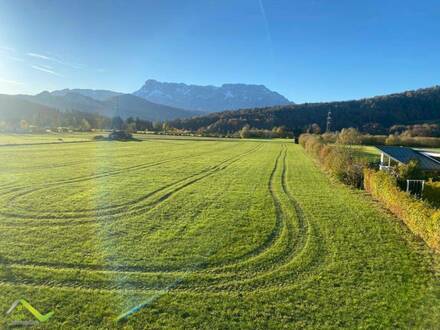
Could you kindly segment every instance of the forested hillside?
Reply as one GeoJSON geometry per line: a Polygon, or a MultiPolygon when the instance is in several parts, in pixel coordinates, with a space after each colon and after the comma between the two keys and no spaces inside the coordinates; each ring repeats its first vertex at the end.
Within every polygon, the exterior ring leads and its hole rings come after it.
{"type": "Polygon", "coordinates": [[[324,131],[328,114],[331,110],[332,118],[331,130],[338,130],[345,127],[355,127],[365,132],[374,133],[386,133],[391,126],[398,124],[410,124],[420,122],[430,122],[440,119],[440,86],[435,87],[376,97],[350,101],[336,102],[295,104],[275,107],[229,111],[201,116],[189,119],[176,120],[171,122],[171,126],[180,129],[221,133],[235,132],[247,125],[254,128],[263,129],[271,129],[275,127],[284,126],[290,131],[296,132],[305,131],[311,125],[315,123],[324,131]]]}
{"type": "Polygon", "coordinates": [[[0,130],[14,130],[19,128],[23,129],[27,129],[31,126],[41,129],[52,127],[71,127],[71,128],[87,130],[91,128],[104,128],[111,127],[112,119],[95,113],[89,113],[77,111],[60,111],[51,107],[27,101],[16,96],[4,95],[0,95],[0,130]]]}
{"type": "Polygon", "coordinates": [[[36,95],[19,95],[14,97],[20,98],[30,102],[39,104],[63,111],[76,111],[94,113],[109,117],[119,116],[125,119],[131,117],[138,117],[145,120],[156,121],[172,120],[178,118],[185,118],[202,114],[202,112],[185,110],[151,102],[139,97],[129,94],[123,94],[110,91],[102,91],[79,89],[81,90],[64,90],[49,92],[45,91],[36,95]]]}

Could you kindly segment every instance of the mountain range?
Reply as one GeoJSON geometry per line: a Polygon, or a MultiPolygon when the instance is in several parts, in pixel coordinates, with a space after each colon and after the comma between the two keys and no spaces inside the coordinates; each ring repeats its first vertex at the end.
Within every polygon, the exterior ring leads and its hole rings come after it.
{"type": "Polygon", "coordinates": [[[276,92],[270,90],[263,85],[241,84],[224,84],[220,87],[214,86],[209,86],[189,85],[182,83],[178,83],[160,82],[149,78],[141,88],[133,93],[135,95],[152,102],[179,108],[207,112],[213,112],[249,108],[255,108],[289,104],[291,103],[288,99],[276,92]]]}
{"type": "Polygon", "coordinates": [[[35,104],[64,112],[69,111],[74,111],[97,114],[108,117],[119,116],[124,119],[131,117],[138,117],[145,120],[156,121],[162,121],[180,118],[188,118],[219,110],[266,106],[277,104],[286,104],[290,102],[278,93],[272,91],[261,85],[225,84],[220,87],[188,85],[173,83],[163,83],[153,80],[147,80],[141,89],[131,94],[126,94],[109,90],[77,89],[66,89],[51,91],[45,91],[35,95],[18,95],[0,98],[0,108],[5,106],[2,102],[8,101],[8,107],[17,113],[26,104],[35,104]],[[26,103],[17,101],[13,107],[13,99],[28,101],[26,103]]]}
{"type": "Polygon", "coordinates": [[[158,121],[169,120],[177,118],[184,118],[202,114],[201,112],[184,110],[164,105],[153,103],[131,94],[126,94],[110,91],[100,90],[75,89],[71,90],[66,89],[51,92],[45,91],[36,95],[18,95],[17,98],[62,111],[76,111],[92,113],[97,113],[104,116],[111,117],[119,116],[124,119],[131,117],[138,117],[142,119],[153,121],[158,121]]]}
{"type": "Polygon", "coordinates": [[[116,96],[124,94],[122,93],[109,90],[105,90],[83,89],[64,89],[62,90],[57,90],[51,93],[53,95],[60,96],[64,96],[71,93],[74,93],[82,95],[99,101],[104,101],[110,98],[116,96]]]}

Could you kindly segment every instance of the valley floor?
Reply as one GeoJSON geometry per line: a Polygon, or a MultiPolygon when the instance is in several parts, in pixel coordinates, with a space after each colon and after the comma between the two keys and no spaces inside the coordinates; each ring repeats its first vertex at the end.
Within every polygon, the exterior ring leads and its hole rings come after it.
{"type": "Polygon", "coordinates": [[[142,142],[102,142],[11,146],[0,149],[0,294],[0,327],[19,319],[32,319],[32,315],[22,310],[7,316],[5,312],[16,299],[24,298],[42,313],[53,311],[54,315],[48,321],[37,326],[42,329],[75,328],[178,329],[359,328],[437,328],[440,323],[440,295],[438,258],[399,221],[380,208],[369,196],[332,181],[317,168],[301,147],[288,141],[272,141],[206,140],[145,138],[142,142]]]}

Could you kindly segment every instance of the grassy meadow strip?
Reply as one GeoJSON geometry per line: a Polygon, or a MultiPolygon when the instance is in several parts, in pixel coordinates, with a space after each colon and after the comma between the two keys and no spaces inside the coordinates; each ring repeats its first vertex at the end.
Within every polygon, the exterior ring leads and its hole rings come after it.
{"type": "Polygon", "coordinates": [[[91,133],[71,133],[67,134],[65,133],[61,134],[55,133],[50,133],[46,134],[0,134],[0,146],[26,145],[43,144],[47,144],[69,142],[69,143],[76,142],[87,142],[91,140],[95,134],[91,133]]]}
{"type": "MultiPolygon", "coordinates": [[[[42,312],[55,311],[49,323],[39,325],[40,329],[152,328],[181,329],[185,328],[240,329],[284,328],[435,328],[440,321],[440,292],[430,251],[397,221],[379,208],[367,195],[331,181],[315,165],[302,148],[287,141],[261,141],[162,139],[156,137],[139,142],[100,142],[96,143],[23,146],[0,148],[1,170],[0,202],[0,310],[6,310],[17,298],[24,298],[42,312]],[[117,317],[128,312],[130,316],[118,322],[117,317]],[[145,306],[131,314],[135,306],[145,306]]],[[[7,324],[13,319],[1,315],[0,326],[7,324]]]]}

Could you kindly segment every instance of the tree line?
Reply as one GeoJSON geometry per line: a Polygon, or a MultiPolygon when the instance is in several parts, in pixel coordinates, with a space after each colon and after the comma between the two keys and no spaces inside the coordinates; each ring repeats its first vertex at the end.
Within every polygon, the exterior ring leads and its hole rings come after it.
{"type": "Polygon", "coordinates": [[[76,111],[64,111],[54,110],[52,111],[37,111],[33,113],[28,112],[19,114],[11,115],[5,118],[0,118],[0,131],[8,132],[17,131],[36,131],[48,129],[56,130],[63,129],[67,129],[83,131],[88,131],[94,129],[103,130],[107,130],[111,129],[115,130],[138,131],[161,131],[168,125],[161,122],[154,122],[137,118],[129,117],[124,119],[119,116],[110,118],[96,113],[91,113],[76,111]]]}
{"type": "MultiPolygon", "coordinates": [[[[410,135],[422,131],[426,133],[431,128],[425,127],[406,127],[422,123],[429,123],[440,120],[440,86],[430,88],[358,100],[338,102],[312,103],[296,104],[273,107],[220,112],[186,119],[180,119],[169,122],[172,128],[202,133],[221,134],[225,135],[238,132],[246,126],[256,130],[271,130],[275,127],[284,126],[287,131],[296,136],[305,132],[318,133],[326,129],[328,112],[331,112],[330,130],[334,131],[349,127],[353,127],[364,133],[377,134],[389,134],[391,126],[403,125],[405,130],[410,130],[410,135]]],[[[432,130],[439,135],[438,127],[432,130]]],[[[401,130],[402,126],[393,128],[401,130]]]]}

